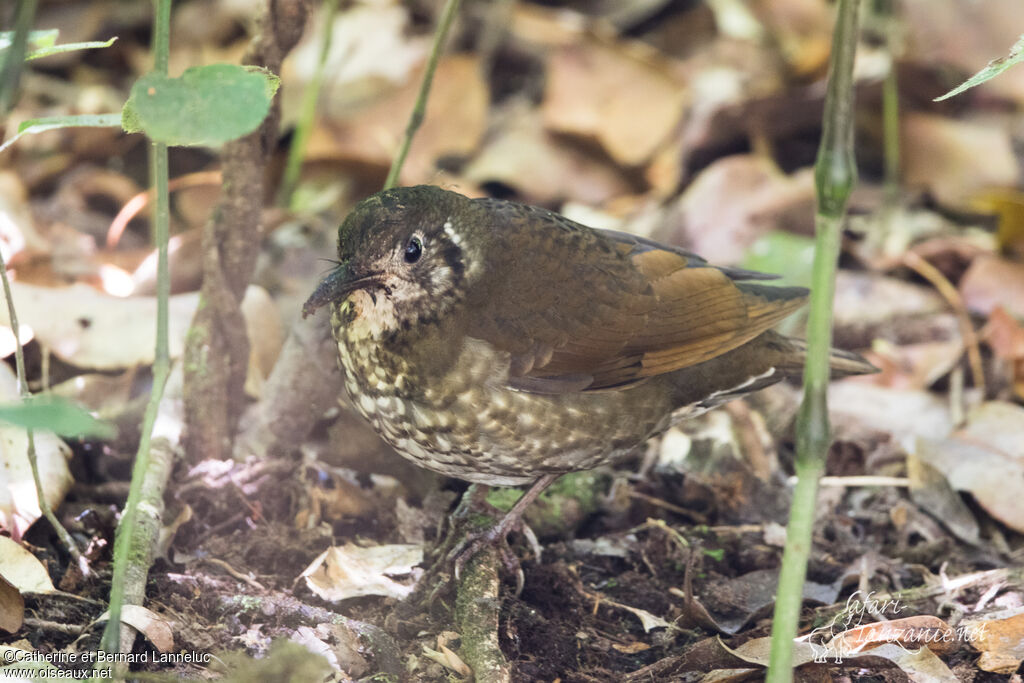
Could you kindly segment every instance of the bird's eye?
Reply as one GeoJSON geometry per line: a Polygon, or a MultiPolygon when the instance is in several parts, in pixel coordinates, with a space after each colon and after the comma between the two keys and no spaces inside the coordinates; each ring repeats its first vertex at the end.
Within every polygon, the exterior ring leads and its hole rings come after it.
{"type": "Polygon", "coordinates": [[[407,244],[404,251],[404,259],[406,263],[412,264],[417,262],[422,257],[423,246],[421,240],[417,237],[412,237],[407,244]]]}

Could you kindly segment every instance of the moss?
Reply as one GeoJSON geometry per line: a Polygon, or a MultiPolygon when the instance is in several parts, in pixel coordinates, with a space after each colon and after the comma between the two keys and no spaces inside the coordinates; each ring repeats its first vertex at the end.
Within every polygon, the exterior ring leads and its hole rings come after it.
{"type": "Polygon", "coordinates": [[[262,605],[263,600],[258,597],[247,595],[239,595],[232,598],[230,602],[238,606],[240,613],[252,613],[260,610],[262,605]]]}
{"type": "Polygon", "coordinates": [[[527,522],[539,537],[565,537],[571,535],[584,520],[599,510],[601,505],[601,498],[607,490],[609,478],[605,475],[589,471],[568,474],[557,480],[538,500],[526,513],[527,522]]]}
{"type": "Polygon", "coordinates": [[[513,506],[523,495],[523,491],[515,488],[499,487],[489,489],[485,500],[491,505],[504,512],[509,511],[513,506]]]}
{"type": "Polygon", "coordinates": [[[497,635],[499,610],[501,603],[498,597],[499,582],[497,553],[492,549],[487,549],[478,553],[467,565],[466,570],[457,592],[455,615],[461,637],[460,657],[473,669],[476,681],[497,681],[508,680],[508,664],[498,645],[497,635]]]}

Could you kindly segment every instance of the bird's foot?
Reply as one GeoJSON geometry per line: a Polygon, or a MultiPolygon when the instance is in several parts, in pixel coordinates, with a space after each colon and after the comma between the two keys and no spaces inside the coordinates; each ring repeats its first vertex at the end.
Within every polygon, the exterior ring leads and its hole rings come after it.
{"type": "Polygon", "coordinates": [[[448,531],[439,545],[435,547],[427,572],[419,582],[408,602],[414,605],[432,605],[452,584],[452,580],[459,580],[473,558],[486,549],[493,548],[507,574],[516,577],[516,596],[522,591],[525,580],[519,560],[508,545],[507,536],[513,529],[521,531],[538,559],[542,553],[535,535],[523,522],[522,514],[539,493],[556,479],[558,475],[543,475],[495,525],[492,521],[499,512],[486,501],[488,487],[474,484],[466,493],[452,515],[448,531]]]}
{"type": "Polygon", "coordinates": [[[459,580],[466,565],[479,553],[489,547],[493,547],[497,553],[498,558],[507,574],[515,577],[516,583],[515,596],[520,595],[524,586],[525,578],[519,559],[509,546],[507,536],[514,530],[521,530],[539,561],[541,554],[541,548],[534,533],[523,521],[521,515],[512,515],[506,514],[498,524],[484,531],[472,532],[468,534],[447,554],[446,561],[453,565],[455,579],[459,580]]]}

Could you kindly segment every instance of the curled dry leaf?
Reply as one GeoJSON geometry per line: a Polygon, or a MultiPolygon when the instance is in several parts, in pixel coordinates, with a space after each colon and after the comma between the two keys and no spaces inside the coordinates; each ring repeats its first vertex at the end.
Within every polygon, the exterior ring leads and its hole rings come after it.
{"type": "Polygon", "coordinates": [[[928,614],[861,625],[838,634],[823,647],[850,654],[864,652],[883,644],[896,644],[907,649],[915,649],[925,647],[938,652],[947,652],[955,648],[955,630],[940,618],[928,614]]]}
{"type": "Polygon", "coordinates": [[[24,599],[18,589],[13,584],[6,580],[0,569],[0,629],[9,633],[14,633],[20,629],[24,619],[24,599]]]}
{"type": "MultiPolygon", "coordinates": [[[[174,645],[173,632],[169,621],[164,617],[140,605],[126,604],[122,606],[121,621],[140,632],[162,653],[172,652],[174,645]]],[[[101,621],[109,619],[109,612],[105,612],[99,619],[101,621]]]]}
{"type": "Polygon", "coordinates": [[[472,675],[472,671],[468,665],[455,653],[445,645],[441,644],[436,651],[424,646],[424,656],[461,676],[466,677],[472,675]]]}
{"type": "Polygon", "coordinates": [[[0,536],[0,575],[21,593],[31,592],[38,593],[47,593],[55,590],[46,568],[42,564],[36,557],[17,542],[8,537],[0,536]]]}
{"type": "Polygon", "coordinates": [[[409,575],[423,559],[422,545],[392,545],[361,547],[351,544],[331,547],[314,560],[301,574],[310,590],[325,600],[338,601],[353,597],[369,595],[380,595],[402,599],[412,592],[412,585],[401,584],[388,576],[409,575]]]}
{"type": "Polygon", "coordinates": [[[963,620],[958,627],[967,639],[982,654],[976,665],[983,670],[1006,675],[1011,674],[1017,670],[1024,659],[1024,608],[1019,608],[992,613],[978,619],[963,620]]]}

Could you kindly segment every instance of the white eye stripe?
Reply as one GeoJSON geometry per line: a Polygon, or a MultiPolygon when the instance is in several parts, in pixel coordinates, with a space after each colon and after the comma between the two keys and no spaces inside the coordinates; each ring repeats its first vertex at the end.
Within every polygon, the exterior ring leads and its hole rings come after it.
{"type": "Polygon", "coordinates": [[[450,216],[443,225],[444,232],[453,243],[458,246],[461,242],[461,236],[454,229],[450,216]]]}

